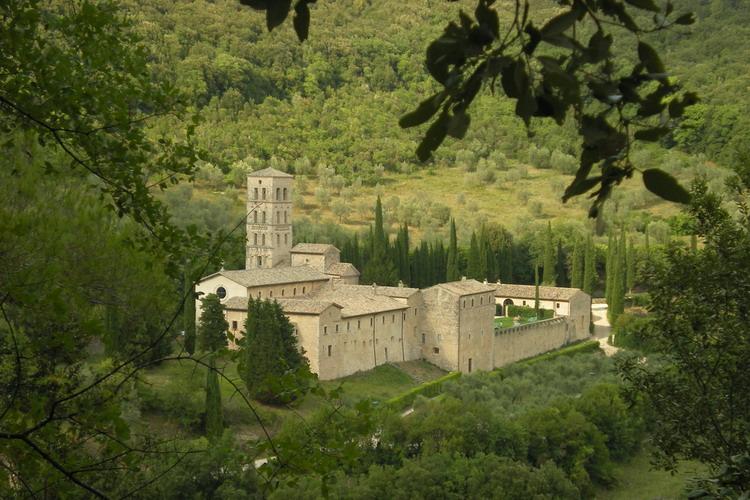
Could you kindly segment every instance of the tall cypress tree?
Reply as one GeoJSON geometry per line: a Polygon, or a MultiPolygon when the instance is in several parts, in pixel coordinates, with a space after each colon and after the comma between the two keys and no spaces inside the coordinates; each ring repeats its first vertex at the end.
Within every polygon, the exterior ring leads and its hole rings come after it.
{"type": "Polygon", "coordinates": [[[558,240],[557,247],[556,277],[556,282],[557,286],[561,286],[565,287],[569,284],[565,262],[566,259],[564,249],[563,249],[561,240],[558,240]]]}
{"type": "Polygon", "coordinates": [[[544,243],[543,266],[543,275],[542,280],[544,285],[554,286],[556,285],[555,266],[555,252],[551,225],[549,221],[544,243]]]}
{"type": "Polygon", "coordinates": [[[224,307],[217,295],[213,294],[208,294],[202,301],[202,308],[198,330],[198,347],[201,351],[208,352],[214,352],[227,346],[227,333],[229,329],[229,325],[224,316],[224,307]]]}
{"type": "Polygon", "coordinates": [[[480,252],[478,243],[476,233],[472,232],[468,257],[467,262],[467,278],[480,279],[481,272],[480,267],[480,252]]]}
{"type": "Polygon", "coordinates": [[[592,237],[588,234],[585,250],[584,260],[583,291],[591,296],[597,281],[596,262],[596,253],[592,237]]]}
{"type": "Polygon", "coordinates": [[[540,313],[539,290],[539,267],[536,261],[534,265],[535,281],[535,293],[534,306],[536,319],[540,319],[540,313]]]}
{"type": "Polygon", "coordinates": [[[209,358],[209,363],[210,367],[207,371],[206,388],[205,413],[205,432],[210,441],[214,441],[221,437],[224,428],[222,404],[218,374],[217,374],[214,356],[212,354],[209,358]]]}
{"type": "Polygon", "coordinates": [[[571,259],[571,287],[580,289],[583,287],[584,261],[581,249],[581,242],[577,237],[576,239],[573,252],[571,259]]]}
{"type": "Polygon", "coordinates": [[[379,196],[376,201],[375,214],[375,225],[372,231],[372,252],[363,268],[361,277],[362,283],[376,283],[386,285],[395,285],[398,280],[398,271],[390,255],[388,241],[383,225],[382,205],[379,196]]]}
{"type": "Polygon", "coordinates": [[[627,251],[626,278],[626,288],[628,293],[632,293],[635,283],[636,260],[636,256],[633,239],[631,236],[629,243],[627,251]]]}
{"type": "Polygon", "coordinates": [[[446,281],[456,281],[460,279],[459,262],[455,221],[452,217],[451,221],[450,236],[447,259],[446,274],[446,281]]]}
{"type": "Polygon", "coordinates": [[[276,301],[250,299],[248,303],[248,315],[245,322],[246,336],[242,346],[238,371],[252,397],[264,402],[271,403],[287,402],[296,398],[295,387],[285,386],[281,383],[289,381],[298,384],[309,375],[309,365],[298,345],[294,332],[294,328],[280,306],[276,301]],[[285,373],[292,373],[294,377],[281,379],[285,373]]]}
{"type": "Polygon", "coordinates": [[[186,351],[191,355],[194,353],[196,341],[196,322],[195,299],[193,281],[190,264],[186,263],[183,270],[183,291],[185,298],[183,313],[184,345],[186,351]]]}
{"type": "Polygon", "coordinates": [[[614,271],[614,256],[616,249],[616,244],[612,230],[610,230],[608,237],[607,253],[605,265],[605,297],[607,304],[610,304],[612,300],[613,283],[615,274],[614,271]]]}

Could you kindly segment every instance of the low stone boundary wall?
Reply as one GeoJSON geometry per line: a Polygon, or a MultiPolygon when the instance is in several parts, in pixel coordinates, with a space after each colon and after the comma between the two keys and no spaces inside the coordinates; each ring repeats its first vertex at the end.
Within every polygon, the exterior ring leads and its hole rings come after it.
{"type": "Polygon", "coordinates": [[[492,368],[498,368],[513,362],[528,358],[562,347],[574,340],[573,336],[575,328],[571,321],[564,316],[504,329],[495,329],[492,356],[492,368]]]}

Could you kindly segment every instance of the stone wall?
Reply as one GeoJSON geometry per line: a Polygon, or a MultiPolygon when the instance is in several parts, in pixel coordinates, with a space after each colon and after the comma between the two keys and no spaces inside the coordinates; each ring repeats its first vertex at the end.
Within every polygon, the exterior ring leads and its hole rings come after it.
{"type": "Polygon", "coordinates": [[[551,319],[500,330],[494,331],[494,343],[492,351],[492,364],[494,368],[501,367],[510,363],[538,355],[561,347],[580,338],[576,333],[575,323],[572,319],[564,317],[559,317],[551,319]]]}
{"type": "Polygon", "coordinates": [[[319,340],[319,363],[316,371],[321,380],[328,380],[343,377],[361,371],[369,370],[381,364],[405,360],[405,353],[403,339],[406,309],[382,313],[343,318],[321,318],[322,331],[319,340]]]}

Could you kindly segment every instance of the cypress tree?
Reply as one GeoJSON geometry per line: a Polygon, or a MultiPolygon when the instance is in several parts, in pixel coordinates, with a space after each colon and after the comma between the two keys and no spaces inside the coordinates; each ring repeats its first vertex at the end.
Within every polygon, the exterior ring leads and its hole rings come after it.
{"type": "Polygon", "coordinates": [[[398,275],[398,271],[391,258],[388,242],[383,225],[382,205],[379,196],[376,201],[375,214],[375,227],[371,230],[372,250],[370,256],[362,271],[361,279],[363,283],[377,283],[385,285],[395,285],[399,279],[398,275]]]}
{"type": "Polygon", "coordinates": [[[544,285],[554,286],[556,285],[555,266],[555,261],[553,237],[551,227],[551,223],[549,221],[544,243],[543,266],[543,276],[542,280],[544,285]]]}
{"type": "Polygon", "coordinates": [[[198,330],[198,347],[201,351],[208,352],[214,352],[227,346],[227,333],[229,329],[229,325],[224,316],[224,307],[220,300],[216,294],[208,294],[202,301],[202,308],[198,330]]]}
{"type": "Polygon", "coordinates": [[[446,281],[456,281],[460,279],[459,264],[456,229],[455,225],[455,221],[452,217],[451,222],[449,246],[448,250],[446,272],[446,281]]]}
{"type": "Polygon", "coordinates": [[[597,281],[596,264],[596,258],[595,249],[591,235],[588,235],[585,249],[584,262],[583,285],[583,291],[591,296],[597,281]]]}
{"type": "Polygon", "coordinates": [[[195,299],[193,282],[190,264],[186,264],[183,270],[183,291],[185,298],[183,313],[184,345],[186,351],[191,355],[194,353],[196,341],[196,322],[195,299]]]}
{"type": "Polygon", "coordinates": [[[573,252],[571,259],[571,287],[580,289],[583,288],[583,282],[584,266],[585,264],[582,258],[581,245],[580,240],[576,239],[573,252]]]}
{"type": "Polygon", "coordinates": [[[222,405],[219,380],[216,370],[214,355],[210,355],[209,362],[210,367],[207,371],[206,388],[205,413],[205,432],[210,441],[214,441],[221,437],[224,425],[222,405]]]}
{"type": "Polygon", "coordinates": [[[467,266],[467,278],[480,279],[481,272],[480,267],[480,252],[478,243],[476,233],[472,231],[467,266]]]}
{"type": "Polygon", "coordinates": [[[613,233],[610,229],[608,237],[607,253],[605,265],[605,299],[608,305],[612,300],[612,295],[614,274],[614,256],[616,244],[615,245],[613,233]]]}
{"type": "Polygon", "coordinates": [[[539,291],[539,278],[538,263],[535,262],[534,266],[535,280],[535,293],[534,306],[536,319],[540,319],[540,314],[539,291]]]}
{"type": "Polygon", "coordinates": [[[635,283],[636,257],[633,239],[632,236],[629,241],[627,252],[626,288],[628,293],[632,293],[635,283]]]}
{"type": "Polygon", "coordinates": [[[565,262],[566,259],[564,249],[563,249],[561,240],[558,240],[557,247],[556,279],[557,286],[566,286],[569,284],[565,262]]]}
{"type": "Polygon", "coordinates": [[[293,327],[276,301],[250,299],[248,303],[248,315],[245,322],[246,336],[242,346],[238,371],[253,398],[269,403],[287,402],[295,398],[295,387],[283,387],[282,383],[289,379],[282,379],[282,374],[293,373],[293,383],[300,384],[303,379],[309,376],[309,363],[299,348],[293,327]]]}

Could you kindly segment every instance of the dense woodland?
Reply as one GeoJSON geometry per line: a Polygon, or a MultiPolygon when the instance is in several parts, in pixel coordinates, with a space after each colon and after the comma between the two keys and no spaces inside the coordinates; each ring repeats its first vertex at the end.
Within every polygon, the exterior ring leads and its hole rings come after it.
{"type": "MultiPolygon", "coordinates": [[[[0,485],[0,497],[320,498],[434,497],[591,498],[604,488],[618,488],[613,469],[647,447],[661,467],[673,469],[686,459],[706,465],[702,480],[690,486],[698,497],[735,498],[750,490],[748,352],[749,241],[748,60],[750,7],[746,1],[682,2],[674,9],[695,12],[696,22],[643,33],[679,81],[701,97],[656,144],[634,148],[631,161],[646,168],[657,164],[691,190],[691,203],[677,207],[628,182],[616,188],[598,219],[585,219],[590,199],[570,199],[564,217],[556,217],[547,198],[558,200],[578,169],[579,148],[575,121],[532,120],[528,129],[515,113],[513,101],[482,91],[473,103],[471,126],[463,140],[447,139],[426,163],[415,160],[423,130],[398,128],[398,119],[438,88],[425,69],[424,49],[461,7],[473,14],[476,2],[357,0],[303,4],[311,10],[310,37],[300,44],[291,19],[269,31],[266,13],[233,2],[51,2],[12,0],[0,6],[0,485]],[[425,391],[416,383],[413,415],[402,419],[391,377],[358,393],[316,380],[295,348],[291,328],[277,305],[259,301],[245,326],[255,340],[228,354],[219,302],[195,326],[192,282],[222,266],[240,268],[244,257],[244,183],[247,172],[270,165],[297,174],[295,241],[332,241],[363,272],[362,282],[424,286],[459,277],[580,287],[609,301],[615,344],[626,350],[613,360],[585,345],[574,347],[570,358],[548,357],[485,374],[449,378],[425,391]],[[503,190],[513,192],[514,220],[497,220],[492,196],[503,190]],[[429,196],[443,178],[461,182],[449,197],[429,196]],[[388,192],[412,180],[425,189],[400,198],[388,192]]],[[[529,18],[539,27],[575,3],[534,3],[529,18]]],[[[640,22],[662,7],[645,0],[626,2],[640,22]]],[[[636,57],[632,47],[619,38],[612,49],[624,66],[636,57]]],[[[479,1],[509,24],[513,4],[479,1]]],[[[625,9],[625,3],[587,0],[599,9],[625,9]]],[[[596,29],[580,18],[582,31],[596,29]]]]}

